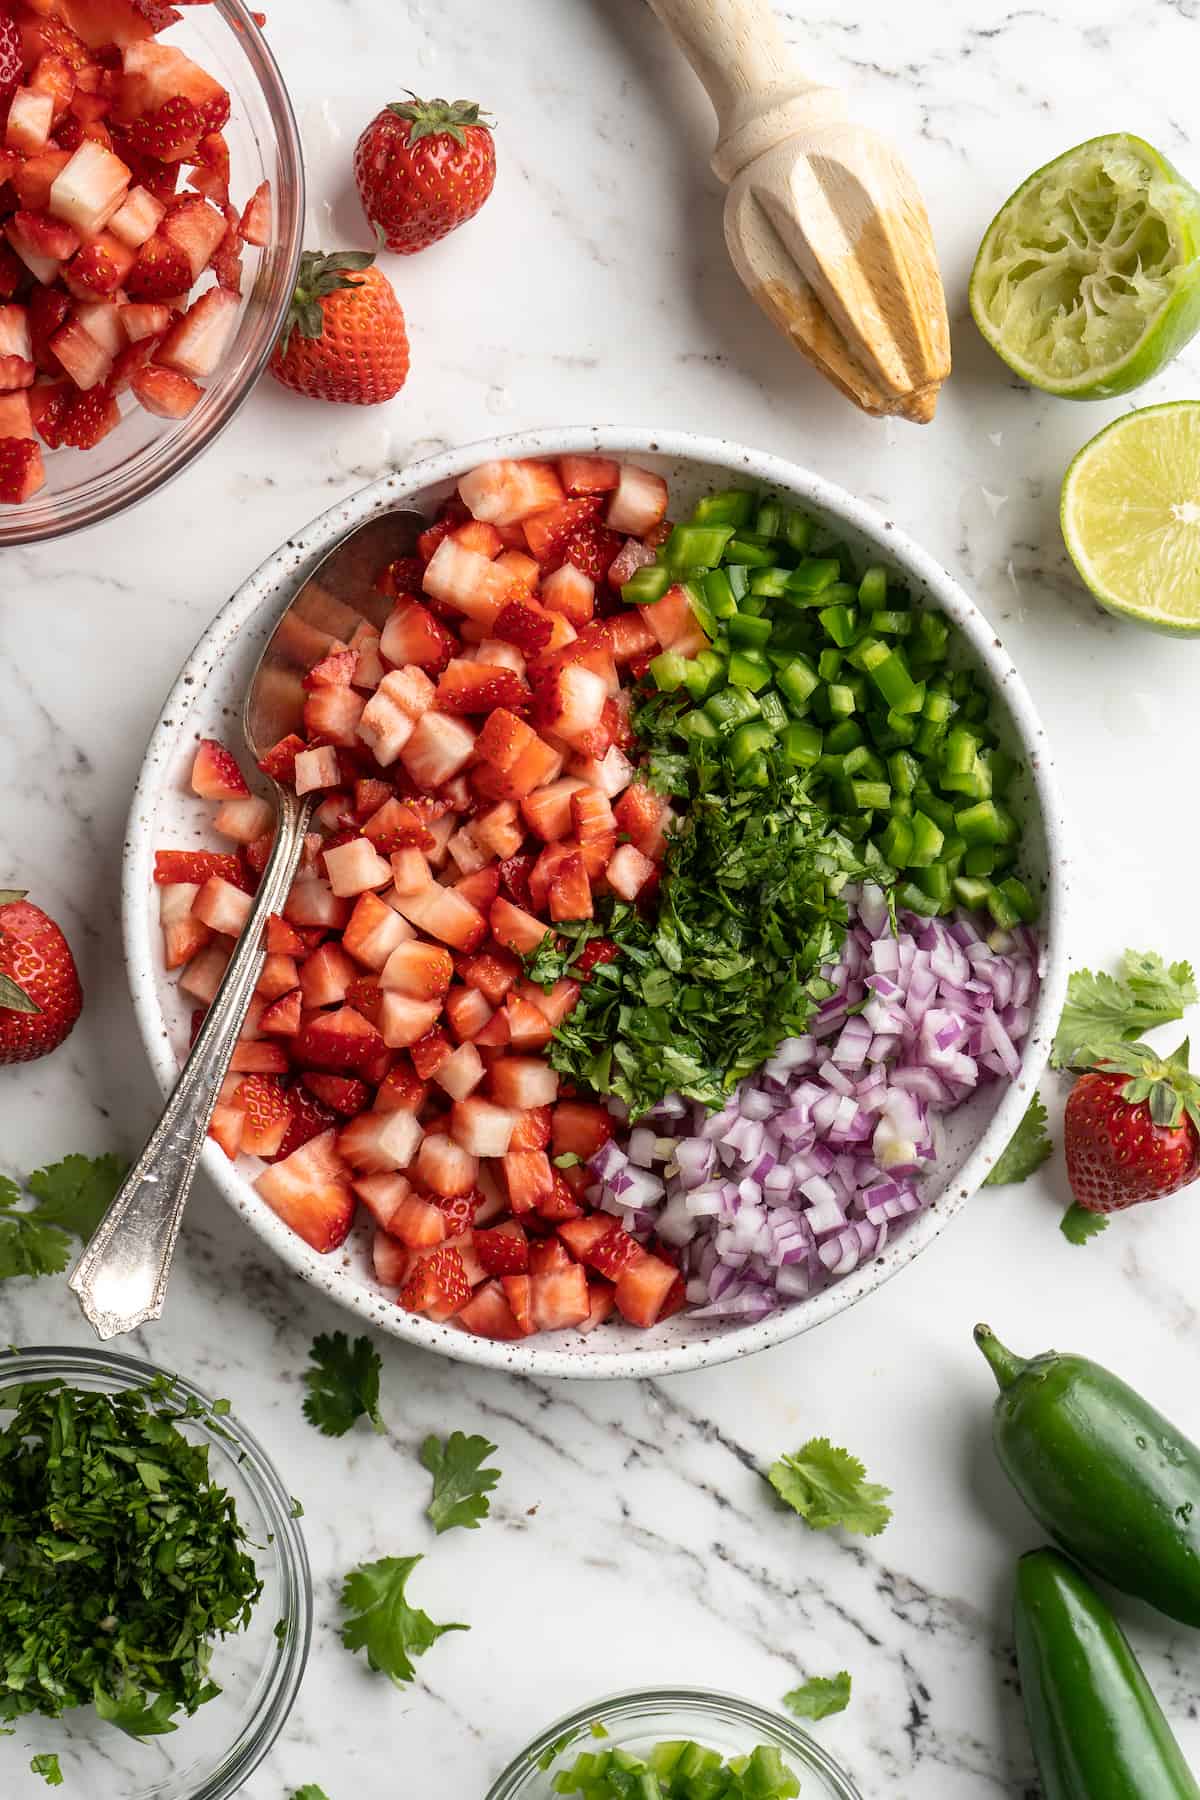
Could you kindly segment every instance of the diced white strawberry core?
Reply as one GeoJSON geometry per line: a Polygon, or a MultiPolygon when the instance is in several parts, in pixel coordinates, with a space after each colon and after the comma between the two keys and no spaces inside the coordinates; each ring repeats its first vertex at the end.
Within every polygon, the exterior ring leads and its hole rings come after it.
{"type": "Polygon", "coordinates": [[[628,843],[617,846],[605,869],[605,878],[616,894],[626,901],[633,901],[642,888],[655,872],[655,864],[632,844],[628,843]]]}
{"type": "Polygon", "coordinates": [[[477,945],[486,929],[482,915],[464,896],[435,882],[415,893],[395,896],[394,904],[401,913],[420,929],[452,948],[463,949],[477,945]]]}
{"type": "Polygon", "coordinates": [[[156,361],[193,378],[203,378],[214,373],[221,361],[236,328],[240,306],[238,297],[226,289],[218,287],[207,291],[168,333],[157,353],[156,361]]]}
{"type": "Polygon", "coordinates": [[[364,892],[385,887],[391,883],[391,871],[389,862],[379,855],[368,839],[360,838],[324,851],[324,860],[331,889],[339,897],[354,897],[364,892]]]}
{"type": "Polygon", "coordinates": [[[370,1172],[382,1172],[407,1168],[412,1162],[424,1135],[415,1114],[404,1111],[373,1111],[361,1114],[338,1135],[338,1151],[355,1168],[370,1172]]]}
{"type": "Polygon", "coordinates": [[[423,1139],[416,1160],[417,1176],[432,1192],[443,1197],[452,1198],[470,1193],[475,1183],[478,1170],[477,1159],[464,1150],[450,1138],[440,1133],[430,1133],[423,1139]]]}
{"type": "Polygon", "coordinates": [[[243,929],[253,905],[252,897],[222,877],[213,875],[203,884],[192,908],[194,916],[212,930],[224,935],[236,937],[243,929]]]}
{"type": "Polygon", "coordinates": [[[474,751],[475,733],[463,720],[431,710],[422,715],[400,753],[400,760],[411,778],[426,792],[431,792],[447,783],[468,763],[474,751]]]}
{"type": "Polygon", "coordinates": [[[634,769],[626,756],[616,745],[612,745],[601,759],[576,759],[569,764],[569,772],[588,784],[600,788],[610,800],[620,794],[634,780],[634,769]]]}
{"type": "Polygon", "coordinates": [[[358,721],[357,735],[371,750],[381,767],[389,767],[395,762],[414,730],[413,718],[386,692],[386,677],[368,701],[358,721]]]}
{"type": "Polygon", "coordinates": [[[5,134],[5,145],[25,156],[32,156],[44,149],[49,138],[53,121],[54,103],[53,95],[40,93],[30,88],[19,87],[13,95],[9,108],[5,134]]]}
{"type": "Polygon", "coordinates": [[[84,237],[96,235],[121,204],[131,178],[131,171],[116,155],[94,140],[85,138],[51,185],[48,212],[72,226],[84,237]]]}
{"type": "Polygon", "coordinates": [[[515,1111],[497,1106],[483,1099],[472,1097],[455,1104],[451,1116],[450,1133],[456,1143],[471,1154],[480,1157],[500,1157],[507,1153],[519,1117],[515,1111]]]}
{"type": "Polygon", "coordinates": [[[557,1099],[559,1083],[558,1073],[538,1057],[508,1056],[494,1063],[490,1073],[492,1097],[498,1105],[525,1110],[552,1104],[557,1099]]]}
{"type": "Polygon", "coordinates": [[[468,1042],[461,1045],[441,1064],[435,1073],[434,1080],[456,1101],[465,1100],[484,1078],[485,1069],[481,1056],[473,1044],[468,1042]]]}
{"type": "Polygon", "coordinates": [[[115,358],[126,345],[127,339],[120,320],[119,306],[112,301],[81,301],[76,307],[76,316],[87,332],[111,358],[115,358]]]}
{"type": "Polygon", "coordinates": [[[295,759],[295,778],[296,792],[302,796],[307,793],[337,786],[340,778],[336,751],[332,747],[323,746],[315,749],[298,752],[295,759]]]}
{"type": "Polygon", "coordinates": [[[0,438],[12,438],[31,439],[34,435],[28,398],[24,391],[0,394],[0,438]]]}
{"type": "Polygon", "coordinates": [[[475,518],[501,527],[518,523],[538,512],[559,504],[564,496],[558,477],[551,465],[530,460],[497,460],[480,465],[460,479],[459,494],[475,518]]]}
{"type": "Polygon", "coordinates": [[[382,993],[379,1008],[379,1029],[385,1044],[390,1048],[406,1048],[417,1042],[433,1028],[442,1012],[442,999],[424,1001],[390,989],[382,993]]]}
{"type": "Polygon", "coordinates": [[[397,895],[413,894],[430,884],[433,878],[429,862],[423,853],[414,847],[408,847],[393,853],[390,859],[394,887],[397,895]]]}
{"type": "Polygon", "coordinates": [[[242,844],[250,844],[273,828],[274,810],[268,801],[257,796],[225,800],[213,819],[214,828],[222,835],[242,844]]]}
{"type": "Polygon", "coordinates": [[[123,202],[109,220],[107,229],[123,242],[133,248],[138,248],[154,234],[165,215],[166,210],[162,203],[144,187],[138,186],[129,190],[123,202]]]}
{"type": "Polygon", "coordinates": [[[450,535],[441,541],[426,567],[423,580],[423,591],[491,629],[512,586],[511,577],[488,558],[465,547],[450,535]]]}
{"type": "Polygon", "coordinates": [[[620,478],[607,512],[607,523],[610,529],[635,537],[643,537],[661,523],[666,514],[668,502],[667,482],[661,477],[637,466],[625,464],[621,466],[620,478]]]}

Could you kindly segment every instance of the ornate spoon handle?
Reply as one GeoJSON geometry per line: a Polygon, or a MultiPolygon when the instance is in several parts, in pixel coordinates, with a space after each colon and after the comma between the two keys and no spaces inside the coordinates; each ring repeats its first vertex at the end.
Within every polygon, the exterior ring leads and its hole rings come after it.
{"type": "Polygon", "coordinates": [[[282,909],[298,863],[313,802],[281,787],[277,791],[277,827],[273,849],[249,917],[191,1051],[159,1121],[70,1276],[69,1285],[101,1340],[133,1330],[161,1313],[179,1229],[209,1123],[264,963],[264,931],[268,915],[282,909]]]}

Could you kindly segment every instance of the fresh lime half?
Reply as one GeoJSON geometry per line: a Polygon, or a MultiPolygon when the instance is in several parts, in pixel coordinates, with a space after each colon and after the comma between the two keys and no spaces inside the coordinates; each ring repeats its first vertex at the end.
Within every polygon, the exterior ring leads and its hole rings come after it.
{"type": "Polygon", "coordinates": [[[1014,371],[1031,384],[1054,395],[1097,400],[1133,390],[1157,373],[1200,328],[1200,196],[1159,152],[1135,135],[1113,134],[1086,141],[1037,171],[1010,197],[987,229],[976,260],[969,289],[970,309],[983,336],[1014,371]]]}
{"type": "Polygon", "coordinates": [[[1099,603],[1111,612],[1157,630],[1184,635],[1200,634],[1200,401],[1180,401],[1134,411],[1108,425],[1079,452],[1067,471],[1062,490],[1060,519],[1066,544],[1079,573],[1099,603]]]}

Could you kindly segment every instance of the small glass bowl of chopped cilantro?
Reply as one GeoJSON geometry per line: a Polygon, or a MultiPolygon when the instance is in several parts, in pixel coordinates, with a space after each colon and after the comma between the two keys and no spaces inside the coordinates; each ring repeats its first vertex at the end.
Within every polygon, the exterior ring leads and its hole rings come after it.
{"type": "Polygon", "coordinates": [[[295,1502],[259,1444],[222,1402],[144,1362],[92,1349],[33,1348],[0,1354],[0,1733],[0,1793],[8,1800],[34,1800],[49,1784],[92,1800],[230,1800],[273,1745],[292,1708],[307,1661],[312,1621],[311,1581],[295,1502]]]}
{"type": "Polygon", "coordinates": [[[550,1726],[516,1757],[491,1788],[486,1800],[550,1800],[559,1795],[577,1795],[582,1800],[795,1800],[861,1800],[859,1789],[816,1740],[790,1721],[738,1697],[700,1689],[680,1688],[622,1693],[578,1711],[550,1726]]]}

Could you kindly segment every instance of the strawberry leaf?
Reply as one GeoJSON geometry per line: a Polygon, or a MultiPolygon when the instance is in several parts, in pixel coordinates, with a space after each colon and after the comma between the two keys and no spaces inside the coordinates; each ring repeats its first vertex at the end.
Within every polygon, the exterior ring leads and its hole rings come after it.
{"type": "Polygon", "coordinates": [[[27,1014],[39,1014],[41,1010],[8,975],[0,973],[0,1010],[7,1010],[27,1014]]]}

